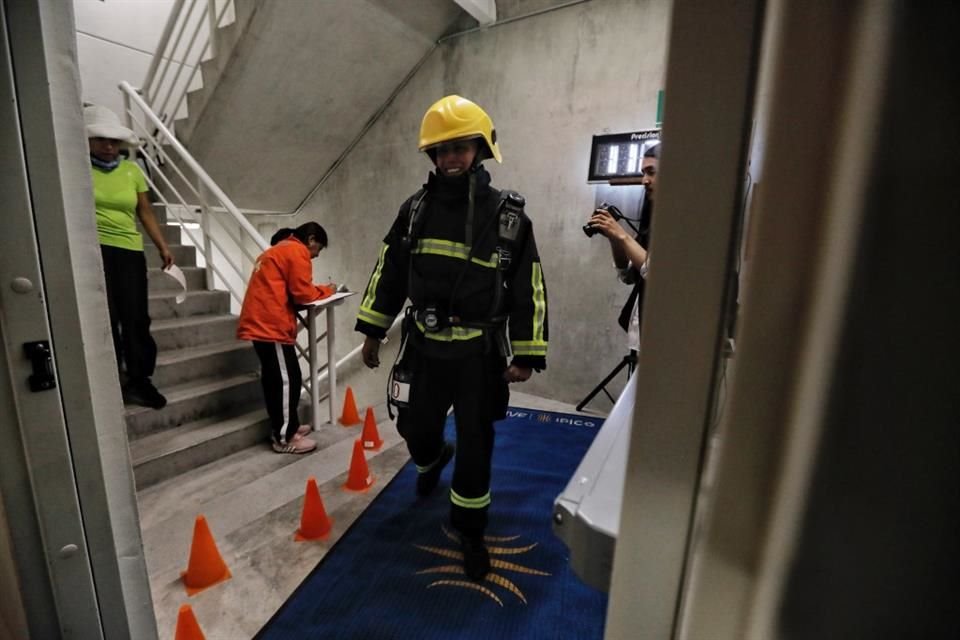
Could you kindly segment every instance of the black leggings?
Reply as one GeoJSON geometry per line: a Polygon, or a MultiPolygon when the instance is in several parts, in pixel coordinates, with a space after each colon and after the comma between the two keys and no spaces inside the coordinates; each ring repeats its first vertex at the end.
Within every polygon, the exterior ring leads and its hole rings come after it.
{"type": "Polygon", "coordinates": [[[148,311],[146,261],[143,252],[101,245],[109,314],[118,367],[124,362],[128,381],[141,381],[153,375],[156,363],[157,347],[150,333],[150,319],[148,311]]]}
{"type": "Polygon", "coordinates": [[[253,345],[261,364],[261,380],[267,412],[271,423],[272,438],[276,443],[287,444],[292,439],[300,426],[298,408],[301,392],[302,377],[299,363],[294,345],[269,342],[254,341],[253,345]]]}

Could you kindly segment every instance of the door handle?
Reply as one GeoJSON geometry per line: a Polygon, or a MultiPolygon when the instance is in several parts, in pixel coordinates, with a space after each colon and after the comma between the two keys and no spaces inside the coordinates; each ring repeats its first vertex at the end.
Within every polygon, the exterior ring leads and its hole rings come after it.
{"type": "Polygon", "coordinates": [[[56,388],[56,384],[49,342],[45,341],[23,343],[25,355],[31,361],[33,372],[28,379],[29,387],[32,392],[44,391],[56,388]]]}

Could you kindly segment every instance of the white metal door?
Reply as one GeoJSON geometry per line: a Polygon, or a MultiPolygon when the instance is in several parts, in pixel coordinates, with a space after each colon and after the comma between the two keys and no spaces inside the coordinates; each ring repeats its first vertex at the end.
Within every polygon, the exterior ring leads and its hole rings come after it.
{"type": "Polygon", "coordinates": [[[0,369],[0,487],[7,514],[30,636],[37,638],[102,638],[100,615],[66,428],[48,316],[50,301],[45,294],[44,274],[40,259],[20,122],[23,110],[30,107],[17,102],[6,4],[0,7],[0,143],[0,192],[4,197],[4,237],[0,260],[0,349],[4,362],[0,369]]]}

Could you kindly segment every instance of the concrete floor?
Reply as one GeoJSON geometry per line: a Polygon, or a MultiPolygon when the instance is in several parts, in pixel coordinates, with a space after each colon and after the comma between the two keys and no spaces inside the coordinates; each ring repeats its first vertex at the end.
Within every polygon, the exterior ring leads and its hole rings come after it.
{"type": "MultiPolygon", "coordinates": [[[[160,639],[173,637],[179,606],[189,602],[208,640],[239,640],[253,637],[407,461],[408,453],[392,422],[387,419],[381,376],[373,372],[350,377],[361,415],[372,404],[384,444],[380,452],[367,452],[368,465],[376,481],[366,494],[343,491],[354,439],[359,436],[360,427],[345,428],[339,425],[324,424],[314,436],[318,441],[318,451],[304,456],[276,455],[266,446],[245,450],[142,491],[138,495],[144,545],[160,639]],[[187,564],[194,523],[197,514],[204,515],[233,578],[188,598],[180,577],[187,564]],[[293,542],[293,535],[298,526],[306,480],[314,475],[327,512],[333,521],[333,530],[327,541],[293,542]]],[[[510,406],[575,413],[572,405],[513,391],[510,406]]]]}

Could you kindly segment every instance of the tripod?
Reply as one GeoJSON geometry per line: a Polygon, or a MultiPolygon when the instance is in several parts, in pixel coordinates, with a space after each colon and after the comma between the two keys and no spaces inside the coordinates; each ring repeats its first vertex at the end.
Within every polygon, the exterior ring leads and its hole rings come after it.
{"type": "Polygon", "coordinates": [[[601,391],[615,404],[615,400],[607,390],[606,385],[626,366],[628,379],[633,373],[637,363],[637,351],[631,349],[604,379],[576,406],[576,410],[580,411],[601,391]]]}

